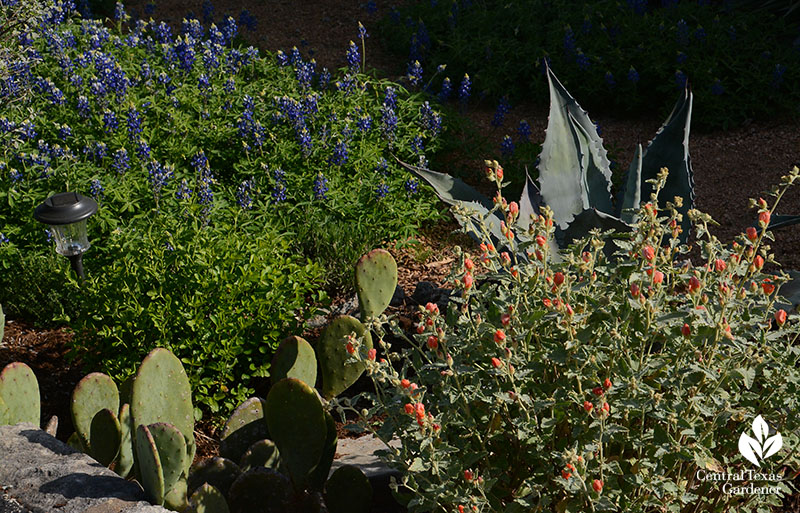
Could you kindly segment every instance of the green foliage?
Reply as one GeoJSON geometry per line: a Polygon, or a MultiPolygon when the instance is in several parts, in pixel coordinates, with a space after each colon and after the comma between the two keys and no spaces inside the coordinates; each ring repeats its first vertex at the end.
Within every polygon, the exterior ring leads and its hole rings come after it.
{"type": "MultiPolygon", "coordinates": [[[[611,234],[596,230],[565,252],[561,263],[534,260],[528,264],[492,251],[484,254],[483,286],[462,286],[445,314],[431,305],[422,311],[421,332],[406,340],[412,347],[396,352],[384,344],[388,362],[365,362],[379,392],[372,407],[360,414],[364,420],[377,413],[388,416],[377,433],[386,443],[395,435],[403,442],[399,452],[385,452],[386,461],[405,474],[399,484],[409,489],[409,511],[455,511],[459,505],[494,511],[685,511],[736,512],[767,511],[793,492],[790,470],[798,465],[800,382],[797,316],[776,309],[780,287],[789,277],[763,274],[763,266],[770,261],[768,218],[788,187],[800,178],[796,168],[773,193],[774,203],[759,202],[760,230],[751,229],[728,247],[707,232],[712,219],[693,209],[687,213],[697,234],[698,256],[688,261],[690,250],[673,227],[682,220],[675,204],[660,212],[652,206],[668,180],[664,172],[653,182],[654,194],[639,212],[631,233],[611,234]],[[749,432],[758,414],[783,437],[783,449],[772,457],[760,457],[760,469],[744,459],[739,448],[741,434],[749,432]],[[755,488],[772,487],[771,493],[728,493],[723,486],[745,487],[741,480],[715,480],[714,475],[752,472],[775,475],[748,480],[755,488]],[[609,259],[603,250],[612,237],[618,251],[609,259]]],[[[545,207],[532,225],[528,236],[553,239],[553,213],[545,207]]],[[[461,249],[448,281],[461,284],[473,268],[472,256],[461,249]]],[[[394,322],[393,335],[406,337],[394,322]]]]}
{"type": "Polygon", "coordinates": [[[793,44],[797,25],[782,17],[788,9],[787,2],[740,2],[746,4],[773,4],[771,8],[762,10],[736,6],[736,2],[700,2],[677,1],[657,2],[604,0],[600,1],[536,0],[521,2],[490,0],[478,2],[412,2],[383,19],[380,32],[387,48],[421,61],[428,69],[445,63],[455,92],[461,77],[467,72],[474,81],[473,92],[487,91],[492,99],[508,96],[513,101],[532,100],[544,103],[548,95],[542,60],[549,60],[567,86],[586,99],[588,108],[603,115],[636,114],[652,111],[652,105],[664,105],[687,79],[703,108],[696,121],[704,128],[730,127],[752,118],[790,117],[796,112],[800,90],[797,79],[799,57],[793,44]]]}

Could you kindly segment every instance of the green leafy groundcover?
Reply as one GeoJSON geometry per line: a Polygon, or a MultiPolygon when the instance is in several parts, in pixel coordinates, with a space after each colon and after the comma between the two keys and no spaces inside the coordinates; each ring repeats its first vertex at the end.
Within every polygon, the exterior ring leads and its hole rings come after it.
{"type": "Polygon", "coordinates": [[[488,91],[495,102],[505,94],[513,101],[547,99],[547,84],[542,63],[546,59],[567,87],[580,97],[593,99],[584,105],[592,111],[615,114],[652,112],[653,105],[666,105],[687,80],[703,109],[697,112],[696,123],[706,127],[726,127],[754,117],[764,118],[797,113],[800,54],[796,42],[796,26],[773,14],[738,6],[736,1],[663,0],[658,2],[642,0],[615,1],[532,0],[523,2],[458,0],[413,2],[382,19],[382,32],[389,48],[399,49],[428,67],[447,63],[453,98],[457,96],[464,72],[469,74],[472,92],[488,91]]]}
{"type": "MultiPolygon", "coordinates": [[[[363,48],[350,46],[347,66],[334,75],[297,51],[261,55],[257,49],[234,46],[239,27],[231,16],[205,28],[196,19],[185,21],[176,34],[166,23],[132,21],[119,5],[113,22],[79,19],[69,2],[48,3],[28,25],[2,44],[27,58],[7,61],[9,73],[0,79],[0,185],[0,299],[9,314],[43,323],[66,320],[75,332],[74,351],[90,364],[123,379],[153,346],[169,347],[186,364],[198,403],[212,410],[229,410],[249,395],[248,378],[267,375],[269,356],[278,341],[296,330],[314,311],[307,305],[325,303],[324,289],[346,286],[352,264],[367,247],[414,233],[424,223],[440,218],[429,192],[418,191],[418,182],[395,164],[394,156],[422,163],[437,147],[443,119],[420,95],[361,73],[363,48]],[[92,247],[84,257],[88,280],[80,284],[71,277],[65,259],[53,255],[50,232],[32,219],[33,209],[52,193],[75,190],[98,200],[100,210],[88,223],[92,247]]],[[[13,21],[15,2],[4,2],[0,9],[3,21],[13,21]]]]}

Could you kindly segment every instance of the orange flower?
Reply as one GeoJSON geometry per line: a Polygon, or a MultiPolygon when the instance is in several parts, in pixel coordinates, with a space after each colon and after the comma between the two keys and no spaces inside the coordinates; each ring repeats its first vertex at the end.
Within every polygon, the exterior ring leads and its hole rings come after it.
{"type": "Polygon", "coordinates": [[[779,310],[775,312],[775,319],[779,326],[781,326],[786,322],[787,318],[787,313],[784,309],[779,309],[779,310]]]}
{"type": "Polygon", "coordinates": [[[769,224],[771,215],[769,211],[764,211],[759,214],[759,224],[763,227],[768,225],[769,224]]]}
{"type": "Polygon", "coordinates": [[[718,259],[715,260],[715,264],[714,264],[716,272],[721,272],[725,270],[726,268],[726,264],[724,260],[718,258],[718,259]]]}
{"type": "Polygon", "coordinates": [[[584,409],[588,412],[591,412],[593,408],[593,404],[591,402],[587,401],[586,400],[583,404],[584,409]]]}
{"type": "Polygon", "coordinates": [[[687,323],[683,323],[685,324],[681,327],[681,332],[684,337],[689,337],[691,333],[691,329],[689,325],[687,323]]]}
{"type": "Polygon", "coordinates": [[[506,336],[503,330],[499,329],[497,329],[494,335],[494,341],[498,344],[502,343],[506,338],[506,336]]]}
{"type": "Polygon", "coordinates": [[[561,272],[556,272],[553,277],[554,282],[556,286],[559,286],[564,282],[565,278],[564,274],[561,272]]]}
{"type": "Polygon", "coordinates": [[[595,479],[592,484],[592,486],[595,492],[599,493],[602,491],[603,487],[603,483],[601,480],[595,479]]]}
{"type": "Polygon", "coordinates": [[[775,289],[775,285],[771,283],[771,279],[765,279],[763,283],[762,284],[762,288],[764,292],[764,293],[768,295],[773,293],[775,289]]]}
{"type": "Polygon", "coordinates": [[[650,262],[654,259],[655,255],[653,247],[649,246],[645,246],[643,250],[643,255],[645,259],[649,262],[650,262]]]}
{"type": "Polygon", "coordinates": [[[611,388],[612,387],[612,383],[610,379],[608,378],[606,378],[603,383],[604,388],[607,390],[611,388]]]}
{"type": "Polygon", "coordinates": [[[434,350],[438,348],[438,338],[434,335],[430,335],[427,340],[427,347],[432,350],[434,350]]]}
{"type": "Polygon", "coordinates": [[[495,368],[500,368],[502,365],[502,361],[499,359],[495,357],[494,356],[491,360],[492,366],[495,368]]]}
{"type": "Polygon", "coordinates": [[[746,230],[746,234],[747,238],[751,241],[755,241],[758,237],[758,235],[757,230],[753,227],[748,227],[746,230]]]}

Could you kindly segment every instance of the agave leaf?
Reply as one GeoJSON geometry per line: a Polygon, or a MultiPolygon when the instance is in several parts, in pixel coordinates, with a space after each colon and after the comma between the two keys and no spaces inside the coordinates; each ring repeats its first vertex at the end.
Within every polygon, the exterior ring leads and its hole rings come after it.
{"type": "Polygon", "coordinates": [[[587,192],[589,207],[594,208],[609,214],[613,214],[613,206],[611,193],[610,168],[606,168],[609,173],[599,167],[598,162],[604,160],[609,166],[606,152],[602,147],[602,142],[597,135],[596,128],[589,119],[591,131],[587,131],[586,126],[570,112],[569,117],[581,146],[582,160],[581,165],[583,186],[587,192]]]}
{"type": "Polygon", "coordinates": [[[693,95],[686,87],[677,101],[670,115],[645,150],[642,159],[641,186],[641,198],[648,202],[654,186],[646,181],[656,178],[661,168],[665,167],[669,168],[669,175],[659,198],[659,205],[663,208],[667,201],[673,201],[676,196],[684,198],[683,206],[679,210],[684,216],[682,224],[683,228],[682,238],[685,242],[691,225],[686,213],[693,206],[694,196],[693,174],[688,145],[690,130],[693,95]]]}
{"type": "MultiPolygon", "coordinates": [[[[499,241],[504,240],[499,224],[504,220],[496,213],[489,214],[494,205],[491,200],[459,179],[443,173],[430,170],[402,162],[398,159],[399,163],[413,173],[423,179],[432,186],[440,199],[446,203],[473,212],[472,217],[476,219],[478,215],[486,218],[485,223],[494,239],[493,244],[498,245],[499,241]]],[[[463,227],[466,221],[456,214],[456,218],[463,227]]]]}
{"type": "Polygon", "coordinates": [[[636,212],[640,208],[641,192],[642,154],[642,148],[641,144],[637,144],[637,146],[634,157],[627,174],[627,180],[623,199],[618,210],[618,215],[625,223],[634,223],[637,217],[636,212]]]}
{"type": "Polygon", "coordinates": [[[537,217],[540,213],[541,201],[541,195],[539,190],[535,183],[531,178],[526,165],[525,173],[526,180],[519,203],[519,215],[516,224],[520,230],[524,232],[529,229],[531,222],[531,216],[537,217]]]}
{"type": "Polygon", "coordinates": [[[767,229],[772,230],[798,224],[800,224],[800,215],[781,215],[773,214],[767,229]]]}
{"type": "Polygon", "coordinates": [[[599,228],[602,232],[613,230],[620,232],[630,232],[633,228],[618,218],[595,209],[586,209],[578,215],[564,232],[564,246],[571,244],[587,236],[592,229],[599,228]]]}

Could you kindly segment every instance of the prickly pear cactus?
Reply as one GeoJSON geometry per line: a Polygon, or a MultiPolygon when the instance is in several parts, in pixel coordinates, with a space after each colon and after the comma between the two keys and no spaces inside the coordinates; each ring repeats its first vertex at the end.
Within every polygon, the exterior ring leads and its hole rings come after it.
{"type": "Polygon", "coordinates": [[[271,436],[277,447],[294,485],[298,491],[306,488],[309,472],[319,463],[325,447],[326,424],[322,405],[315,391],[302,381],[290,377],[273,385],[268,395],[265,413],[271,436]]]}
{"type": "Polygon", "coordinates": [[[280,459],[279,452],[274,442],[268,439],[264,439],[254,443],[243,455],[240,464],[242,471],[247,471],[253,468],[258,467],[272,468],[279,471],[280,459]]]}
{"type": "Polygon", "coordinates": [[[113,410],[105,408],[96,413],[91,422],[89,439],[90,455],[104,466],[108,466],[118,457],[122,435],[120,424],[113,410]]]}
{"type": "Polygon", "coordinates": [[[1,303],[0,306],[0,343],[2,343],[2,341],[4,334],[5,318],[4,314],[1,303]]]}
{"type": "Polygon", "coordinates": [[[178,481],[182,473],[185,466],[185,460],[188,456],[187,454],[185,440],[183,435],[176,427],[166,423],[155,423],[147,426],[157,449],[163,475],[164,485],[165,492],[169,492],[178,481]]]}
{"type": "Polygon", "coordinates": [[[348,337],[353,333],[358,337],[363,337],[363,342],[367,349],[371,349],[373,345],[370,333],[361,322],[351,316],[340,316],[332,321],[324,330],[317,344],[317,356],[319,360],[322,376],[322,395],[326,398],[331,398],[341,393],[353,384],[361,375],[366,367],[364,362],[345,363],[350,359],[351,355],[348,349],[348,337]]]}
{"type": "Polygon", "coordinates": [[[188,461],[185,465],[185,470],[188,471],[195,448],[193,432],[194,426],[193,408],[191,398],[191,387],[180,360],[167,349],[157,348],[150,352],[140,365],[131,389],[131,413],[134,426],[147,425],[162,422],[172,424],[184,435],[188,461]]]}
{"type": "Polygon", "coordinates": [[[27,422],[40,426],[40,398],[38,382],[32,370],[25,363],[14,362],[7,365],[0,374],[0,424],[8,424],[12,425],[23,422],[27,422]]]}
{"type": "Polygon", "coordinates": [[[355,273],[356,285],[362,321],[366,321],[367,318],[380,315],[389,305],[396,289],[398,276],[396,262],[388,251],[381,249],[375,249],[362,256],[356,264],[355,273]]]}
{"type": "Polygon", "coordinates": [[[130,411],[130,405],[126,403],[122,405],[118,418],[120,426],[120,446],[119,455],[115,469],[115,472],[125,479],[130,473],[134,464],[134,453],[133,444],[134,428],[130,411]]]}
{"type": "Polygon", "coordinates": [[[330,513],[370,513],[373,491],[370,482],[363,472],[357,466],[345,465],[333,472],[325,486],[325,501],[330,513]]]}
{"type": "Polygon", "coordinates": [[[242,456],[251,445],[259,440],[269,438],[269,432],[264,413],[266,402],[263,398],[253,397],[248,399],[236,408],[227,421],[222,431],[220,447],[220,455],[234,461],[240,461],[242,456]]]}
{"type": "Polygon", "coordinates": [[[83,444],[91,450],[91,442],[90,438],[92,421],[100,410],[108,409],[112,412],[119,412],[119,393],[116,385],[110,377],[102,373],[96,372],[88,375],[80,380],[73,391],[70,408],[74,427],[83,444]]]}
{"type": "Polygon", "coordinates": [[[205,483],[194,492],[189,499],[189,508],[186,513],[230,513],[227,503],[222,493],[213,486],[207,483],[205,483]]]}
{"type": "Polygon", "coordinates": [[[251,513],[255,504],[259,505],[259,513],[284,513],[289,511],[289,504],[291,485],[288,479],[283,475],[275,470],[262,468],[255,468],[241,475],[231,486],[228,495],[228,503],[231,513],[251,513]]]}
{"type": "Polygon", "coordinates": [[[191,496],[195,491],[205,484],[211,485],[227,497],[231,485],[237,479],[241,473],[240,467],[231,460],[221,457],[212,457],[199,462],[193,465],[189,473],[188,484],[188,491],[191,496]]]}
{"type": "Polygon", "coordinates": [[[145,425],[139,424],[136,430],[136,460],[139,472],[141,475],[140,483],[152,503],[158,505],[164,505],[165,486],[163,472],[157,448],[154,440],[149,428],[145,425]]]}
{"type": "Polygon", "coordinates": [[[289,377],[299,379],[304,382],[313,387],[316,383],[317,371],[317,360],[313,348],[305,339],[295,336],[291,336],[281,342],[273,358],[270,370],[271,379],[273,384],[285,378],[289,377]]]}
{"type": "Polygon", "coordinates": [[[326,431],[326,439],[323,452],[319,462],[312,472],[309,478],[309,488],[321,491],[328,477],[338,444],[338,437],[334,420],[330,412],[325,411],[326,431]]]}
{"type": "Polygon", "coordinates": [[[165,495],[164,506],[168,509],[175,511],[183,511],[188,509],[187,482],[186,478],[182,475],[180,479],[167,491],[165,495]]]}

